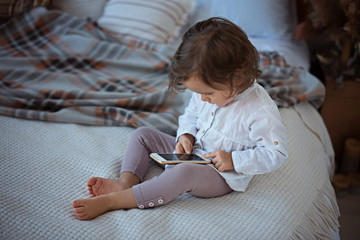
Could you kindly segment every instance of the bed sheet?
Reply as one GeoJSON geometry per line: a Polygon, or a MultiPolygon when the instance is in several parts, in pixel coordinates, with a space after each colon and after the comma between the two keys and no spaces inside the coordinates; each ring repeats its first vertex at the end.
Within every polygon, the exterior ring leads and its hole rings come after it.
{"type": "MultiPolygon", "coordinates": [[[[281,109],[281,114],[288,131],[290,156],[285,165],[275,172],[254,177],[246,193],[234,192],[222,197],[210,199],[197,198],[187,194],[162,207],[144,210],[134,209],[109,212],[91,221],[80,221],[76,219],[71,204],[74,199],[91,197],[86,188],[86,180],[93,176],[117,178],[128,139],[134,129],[129,127],[87,126],[76,124],[43,122],[0,116],[1,140],[0,163],[2,184],[0,186],[0,239],[116,239],[225,239],[240,236],[244,239],[314,239],[318,237],[332,238],[333,231],[338,231],[338,212],[335,195],[330,182],[333,154],[327,132],[317,111],[309,103],[305,102],[292,107],[281,109]]],[[[152,163],[146,180],[161,173],[162,169],[152,163]]]]}

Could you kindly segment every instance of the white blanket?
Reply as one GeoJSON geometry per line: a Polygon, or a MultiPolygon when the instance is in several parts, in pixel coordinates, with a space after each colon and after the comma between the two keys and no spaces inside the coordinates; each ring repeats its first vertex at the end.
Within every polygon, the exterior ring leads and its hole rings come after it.
{"type": "MultiPolygon", "coordinates": [[[[204,199],[185,194],[167,205],[157,208],[142,210],[137,209],[112,211],[102,215],[91,221],[81,221],[76,218],[71,205],[74,199],[90,197],[86,187],[87,179],[93,176],[117,178],[128,139],[134,129],[125,127],[101,127],[34,121],[0,116],[1,145],[0,156],[0,239],[185,239],[305,239],[332,238],[332,232],[339,230],[338,220],[339,214],[334,193],[330,183],[333,161],[333,153],[330,141],[322,120],[316,110],[306,102],[280,111],[289,134],[289,160],[278,170],[269,174],[255,176],[245,193],[234,192],[219,198],[204,199]]],[[[152,164],[147,179],[152,177],[163,170],[152,164]]]]}

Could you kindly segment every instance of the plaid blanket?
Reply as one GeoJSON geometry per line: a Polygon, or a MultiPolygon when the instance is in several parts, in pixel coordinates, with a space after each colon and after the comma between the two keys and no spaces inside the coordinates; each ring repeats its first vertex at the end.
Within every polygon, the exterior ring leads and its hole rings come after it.
{"type": "MultiPolygon", "coordinates": [[[[183,94],[170,94],[167,89],[169,60],[175,51],[174,47],[130,39],[116,40],[101,30],[93,21],[80,19],[58,11],[48,11],[41,7],[33,9],[30,13],[20,15],[0,30],[0,114],[10,116],[38,120],[76,123],[93,125],[150,126],[171,134],[175,133],[177,126],[177,118],[184,108],[187,101],[183,94]]],[[[318,80],[304,70],[288,66],[283,58],[274,52],[262,52],[261,57],[262,75],[258,80],[268,91],[279,107],[287,107],[302,101],[313,101],[318,107],[324,96],[324,88],[318,80]]]]}
{"type": "Polygon", "coordinates": [[[301,68],[288,65],[283,57],[277,52],[260,52],[260,65],[262,73],[256,81],[265,88],[271,97],[276,103],[278,107],[289,107],[303,101],[308,101],[316,108],[320,107],[324,100],[325,94],[325,87],[317,78],[305,70],[301,68]]]}

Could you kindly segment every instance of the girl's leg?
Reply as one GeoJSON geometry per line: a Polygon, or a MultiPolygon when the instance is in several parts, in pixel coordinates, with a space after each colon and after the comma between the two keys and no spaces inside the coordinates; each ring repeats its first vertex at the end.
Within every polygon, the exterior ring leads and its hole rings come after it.
{"type": "Polygon", "coordinates": [[[121,191],[111,193],[92,198],[75,200],[73,203],[74,211],[79,219],[84,220],[88,220],[96,217],[108,211],[127,208],[145,208],[158,206],[169,202],[179,196],[187,192],[200,197],[219,197],[232,191],[223,178],[210,166],[187,163],[183,163],[166,169],[161,175],[150,180],[121,191]]]}
{"type": "Polygon", "coordinates": [[[118,180],[96,177],[90,178],[88,181],[87,186],[90,193],[93,197],[109,193],[123,190],[129,188],[143,180],[149,165],[149,154],[152,152],[172,152],[175,147],[175,139],[174,137],[153,129],[146,127],[142,127],[135,130],[130,139],[127,148],[123,161],[120,176],[118,180]]]}
{"type": "Polygon", "coordinates": [[[153,207],[165,204],[182,195],[187,192],[195,196],[202,197],[216,197],[221,196],[233,191],[226,182],[212,167],[205,165],[187,163],[179,164],[168,168],[159,176],[132,187],[133,192],[138,208],[144,208],[153,207]]]}
{"type": "Polygon", "coordinates": [[[88,179],[88,189],[93,198],[84,199],[80,199],[73,201],[73,205],[74,211],[78,218],[82,220],[88,220],[96,217],[99,215],[112,210],[127,208],[135,208],[137,205],[133,192],[132,186],[143,180],[147,170],[149,162],[149,154],[152,152],[172,152],[175,147],[175,138],[171,136],[149,128],[143,127],[135,130],[128,144],[128,147],[124,157],[120,178],[118,180],[95,177],[88,179]]]}
{"type": "Polygon", "coordinates": [[[142,181],[147,171],[149,164],[149,157],[150,153],[154,152],[161,153],[166,153],[173,152],[175,148],[175,137],[172,136],[151,128],[145,127],[141,127],[136,130],[133,134],[129,142],[123,161],[122,166],[121,173],[129,172],[135,174],[142,181]]]}

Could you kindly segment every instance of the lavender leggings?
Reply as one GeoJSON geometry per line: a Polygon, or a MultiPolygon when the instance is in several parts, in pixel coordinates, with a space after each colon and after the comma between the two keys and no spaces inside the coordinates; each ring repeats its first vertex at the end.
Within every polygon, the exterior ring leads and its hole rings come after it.
{"type": "Polygon", "coordinates": [[[133,190],[136,201],[139,208],[144,208],[153,207],[165,204],[182,195],[187,192],[195,196],[202,197],[218,197],[233,191],[224,180],[212,167],[205,165],[187,163],[179,164],[166,168],[162,174],[147,181],[143,182],[146,173],[149,165],[149,154],[152,152],[160,152],[164,153],[173,152],[175,148],[175,138],[171,136],[150,128],[142,127],[135,130],[130,140],[123,160],[121,172],[131,172],[137,175],[142,180],[140,184],[133,186],[133,190]]]}

